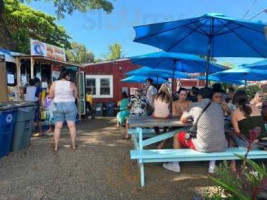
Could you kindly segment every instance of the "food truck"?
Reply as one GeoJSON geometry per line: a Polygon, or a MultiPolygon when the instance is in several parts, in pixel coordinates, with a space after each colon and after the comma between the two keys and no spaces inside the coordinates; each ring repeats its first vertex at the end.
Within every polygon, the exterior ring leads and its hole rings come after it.
{"type": "Polygon", "coordinates": [[[60,72],[63,67],[69,69],[72,74],[72,82],[76,83],[79,91],[79,100],[78,104],[80,117],[85,114],[85,105],[84,76],[84,72],[80,71],[80,67],[76,64],[72,63],[66,61],[64,49],[48,44],[35,40],[31,40],[31,55],[28,55],[3,49],[0,48],[0,70],[0,89],[1,93],[0,102],[11,101],[23,101],[23,92],[25,87],[28,83],[30,79],[35,78],[39,78],[41,81],[41,86],[43,90],[42,96],[44,99],[47,88],[54,81],[58,79],[60,72]]]}

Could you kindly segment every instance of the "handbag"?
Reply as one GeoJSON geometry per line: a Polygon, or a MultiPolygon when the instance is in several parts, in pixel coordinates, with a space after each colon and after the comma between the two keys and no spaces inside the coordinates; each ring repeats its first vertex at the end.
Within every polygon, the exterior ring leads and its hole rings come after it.
{"type": "Polygon", "coordinates": [[[196,121],[186,134],[185,137],[186,140],[189,140],[191,138],[196,138],[197,134],[197,125],[199,120],[203,114],[211,104],[213,102],[209,102],[205,108],[203,109],[201,113],[198,117],[196,121]]]}

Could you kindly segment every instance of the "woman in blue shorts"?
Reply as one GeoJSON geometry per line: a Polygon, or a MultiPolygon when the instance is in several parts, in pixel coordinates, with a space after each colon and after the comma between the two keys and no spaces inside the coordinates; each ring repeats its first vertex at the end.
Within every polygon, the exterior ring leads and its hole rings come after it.
{"type": "Polygon", "coordinates": [[[54,102],[54,119],[55,123],[54,138],[54,151],[58,151],[58,146],[61,130],[63,126],[63,122],[66,121],[70,132],[71,140],[71,147],[72,149],[76,149],[76,129],[75,122],[77,114],[77,108],[75,102],[75,98],[76,100],[78,96],[78,92],[76,87],[75,84],[70,81],[71,75],[70,71],[66,70],[63,70],[60,75],[60,76],[59,80],[54,82],[50,90],[50,97],[53,98],[54,102]]]}

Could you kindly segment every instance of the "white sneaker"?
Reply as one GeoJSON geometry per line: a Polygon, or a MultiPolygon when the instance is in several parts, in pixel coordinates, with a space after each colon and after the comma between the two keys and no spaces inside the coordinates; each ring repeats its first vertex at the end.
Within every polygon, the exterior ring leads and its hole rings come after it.
{"type": "Polygon", "coordinates": [[[164,163],[163,166],[164,168],[169,170],[172,171],[176,172],[180,172],[180,167],[179,163],[175,162],[170,162],[172,163],[164,163]]]}
{"type": "Polygon", "coordinates": [[[209,167],[208,172],[209,173],[213,174],[214,172],[215,174],[215,167],[209,167]]]}

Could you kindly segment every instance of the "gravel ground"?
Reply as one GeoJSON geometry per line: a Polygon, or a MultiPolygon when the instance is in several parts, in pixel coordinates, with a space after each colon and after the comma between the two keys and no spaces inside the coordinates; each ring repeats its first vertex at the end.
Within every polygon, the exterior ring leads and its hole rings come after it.
{"type": "Polygon", "coordinates": [[[0,199],[25,200],[46,199],[69,200],[87,199],[92,200],[96,199],[101,200],[130,199],[139,200],[143,199],[152,200],[156,199],[173,200],[183,200],[192,199],[193,196],[198,195],[205,189],[212,187],[212,184],[207,177],[208,162],[182,163],[181,168],[182,172],[178,174],[163,169],[160,164],[146,164],[145,170],[146,176],[146,186],[140,189],[139,169],[135,162],[130,160],[129,155],[129,151],[132,147],[132,142],[121,139],[125,130],[115,128],[115,122],[113,118],[102,118],[104,119],[86,120],[82,121],[78,126],[78,149],[73,151],[70,147],[70,138],[67,130],[63,131],[61,138],[59,151],[54,154],[52,150],[53,136],[47,136],[40,138],[33,138],[31,146],[27,149],[9,155],[0,160],[0,199]]]}

